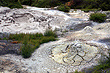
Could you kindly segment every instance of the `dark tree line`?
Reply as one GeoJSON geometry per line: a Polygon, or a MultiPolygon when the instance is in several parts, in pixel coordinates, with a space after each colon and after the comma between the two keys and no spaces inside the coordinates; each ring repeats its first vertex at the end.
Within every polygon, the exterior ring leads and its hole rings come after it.
{"type": "Polygon", "coordinates": [[[21,3],[23,5],[27,5],[41,7],[51,7],[58,6],[62,4],[66,4],[67,2],[71,3],[71,4],[70,8],[81,9],[99,9],[106,10],[110,10],[110,0],[0,0],[0,6],[7,6],[11,8],[22,8],[21,3]]]}
{"type": "Polygon", "coordinates": [[[22,6],[18,0],[0,0],[0,6],[3,6],[13,8],[22,8],[22,6]]]}

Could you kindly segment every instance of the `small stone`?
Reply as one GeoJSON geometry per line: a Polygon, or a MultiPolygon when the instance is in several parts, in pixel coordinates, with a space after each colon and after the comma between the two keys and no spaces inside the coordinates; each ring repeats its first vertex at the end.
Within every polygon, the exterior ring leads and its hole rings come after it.
{"type": "Polygon", "coordinates": [[[77,44],[77,46],[76,44],[77,48],[81,48],[82,47],[81,44],[77,44]]]}
{"type": "Polygon", "coordinates": [[[59,68],[61,67],[57,68],[59,70],[62,68],[59,68]]]}
{"type": "Polygon", "coordinates": [[[32,59],[32,61],[35,61],[37,59],[32,59]]]}
{"type": "Polygon", "coordinates": [[[49,55],[50,59],[52,56],[53,55],[49,55]]]}
{"type": "Polygon", "coordinates": [[[32,67],[30,67],[28,68],[32,70],[32,67]]]}
{"type": "Polygon", "coordinates": [[[77,48],[78,53],[79,52],[83,51],[83,49],[81,48],[77,48]]]}
{"type": "Polygon", "coordinates": [[[27,67],[23,66],[21,67],[25,68],[27,67]]]}
{"type": "Polygon", "coordinates": [[[46,72],[49,73],[49,71],[46,72]]]}
{"type": "Polygon", "coordinates": [[[27,63],[24,65],[29,65],[27,63]]]}

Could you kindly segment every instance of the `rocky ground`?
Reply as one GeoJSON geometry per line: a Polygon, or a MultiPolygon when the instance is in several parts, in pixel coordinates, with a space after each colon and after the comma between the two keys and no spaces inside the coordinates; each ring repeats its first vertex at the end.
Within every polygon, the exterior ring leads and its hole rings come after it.
{"type": "MultiPolygon", "coordinates": [[[[80,71],[98,64],[99,59],[100,60],[106,60],[106,56],[108,56],[110,43],[109,38],[110,40],[110,22],[101,23],[101,24],[90,21],[88,21],[89,16],[92,12],[86,13],[84,12],[79,10],[72,13],[66,13],[55,10],[41,9],[34,7],[29,7],[28,5],[27,9],[10,9],[6,7],[1,7],[0,10],[0,37],[2,38],[6,35],[10,33],[34,33],[38,32],[40,33],[44,33],[46,29],[50,29],[55,30],[58,36],[59,36],[59,40],[57,41],[42,44],[32,55],[30,58],[26,59],[22,58],[22,56],[16,54],[19,54],[19,51],[21,44],[15,43],[11,43],[14,41],[0,40],[0,72],[7,73],[70,73],[75,71],[76,70],[80,71]],[[2,34],[4,33],[5,35],[2,34]]],[[[109,20],[109,15],[108,18],[109,20]]]]}
{"type": "Polygon", "coordinates": [[[0,55],[11,54],[15,54],[19,55],[20,54],[20,50],[21,44],[17,43],[19,44],[15,43],[12,43],[14,42],[10,40],[6,41],[8,40],[0,40],[0,55]]]}

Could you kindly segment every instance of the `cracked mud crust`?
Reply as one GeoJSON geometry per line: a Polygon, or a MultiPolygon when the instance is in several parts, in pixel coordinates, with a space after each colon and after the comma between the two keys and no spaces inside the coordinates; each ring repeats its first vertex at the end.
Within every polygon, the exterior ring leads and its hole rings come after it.
{"type": "Polygon", "coordinates": [[[93,45],[86,44],[82,42],[78,41],[73,41],[75,42],[70,43],[72,42],[65,42],[67,43],[57,45],[53,48],[52,48],[51,52],[52,51],[51,55],[52,57],[51,58],[58,63],[66,65],[70,65],[75,66],[83,65],[92,61],[92,60],[96,60],[96,58],[97,58],[97,60],[101,58],[99,57],[98,59],[97,56],[98,57],[99,54],[101,54],[100,51],[101,48],[98,47],[93,45]]]}

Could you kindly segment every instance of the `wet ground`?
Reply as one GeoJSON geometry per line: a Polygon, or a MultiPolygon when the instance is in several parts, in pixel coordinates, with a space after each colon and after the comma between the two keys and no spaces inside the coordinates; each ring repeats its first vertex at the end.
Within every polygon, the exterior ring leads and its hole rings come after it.
{"type": "Polygon", "coordinates": [[[104,43],[108,45],[110,48],[110,38],[106,38],[104,39],[100,39],[99,42],[104,43]]]}
{"type": "Polygon", "coordinates": [[[16,44],[14,44],[13,45],[12,40],[0,40],[0,55],[11,54],[15,54],[19,55],[20,54],[20,50],[21,44],[20,43],[16,44]]]}

